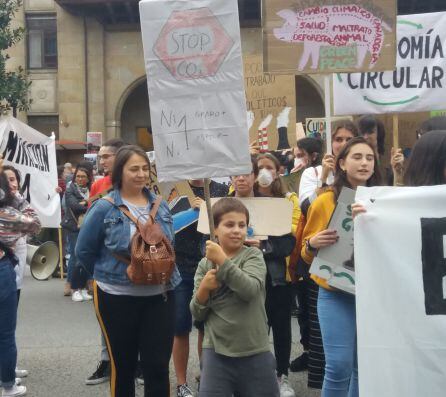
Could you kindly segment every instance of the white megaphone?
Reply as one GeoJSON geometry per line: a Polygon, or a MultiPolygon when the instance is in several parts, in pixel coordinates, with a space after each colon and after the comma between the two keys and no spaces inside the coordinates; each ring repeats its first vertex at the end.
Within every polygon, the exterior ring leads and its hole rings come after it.
{"type": "Polygon", "coordinates": [[[59,252],[57,244],[52,241],[48,241],[39,246],[27,244],[27,253],[26,262],[30,267],[31,275],[37,280],[47,280],[55,271],[59,263],[59,252]]]}

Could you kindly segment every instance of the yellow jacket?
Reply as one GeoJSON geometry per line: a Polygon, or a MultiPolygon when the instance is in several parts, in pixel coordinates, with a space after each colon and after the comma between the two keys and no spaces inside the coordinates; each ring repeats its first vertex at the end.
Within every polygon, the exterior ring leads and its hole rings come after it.
{"type": "MultiPolygon", "coordinates": [[[[327,191],[318,196],[308,209],[307,218],[303,234],[301,252],[301,257],[306,263],[311,264],[314,258],[314,253],[306,251],[306,241],[319,232],[327,229],[330,220],[336,205],[335,199],[333,191],[327,191]]],[[[329,286],[326,280],[315,275],[311,275],[311,278],[320,286],[329,290],[333,290],[333,288],[329,286]]]]}
{"type": "MultiPolygon", "coordinates": [[[[297,228],[298,223],[301,215],[301,210],[299,204],[299,200],[297,194],[294,192],[289,192],[285,195],[288,200],[292,202],[293,206],[292,223],[292,231],[293,236],[295,236],[297,228]]],[[[290,275],[289,266],[290,257],[287,257],[286,260],[287,269],[286,276],[286,280],[289,282],[293,281],[292,280],[290,275]]]]}

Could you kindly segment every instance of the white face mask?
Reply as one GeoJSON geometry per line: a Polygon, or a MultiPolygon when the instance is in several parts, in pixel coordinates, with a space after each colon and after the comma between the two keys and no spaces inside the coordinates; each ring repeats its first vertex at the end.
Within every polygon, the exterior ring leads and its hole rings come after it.
{"type": "Polygon", "coordinates": [[[274,179],[272,173],[266,169],[261,169],[259,172],[259,174],[257,180],[260,186],[263,187],[267,187],[269,186],[273,183],[274,179]]]}
{"type": "Polygon", "coordinates": [[[306,166],[306,162],[304,158],[297,158],[297,156],[294,160],[294,168],[300,167],[302,168],[306,166]]]}

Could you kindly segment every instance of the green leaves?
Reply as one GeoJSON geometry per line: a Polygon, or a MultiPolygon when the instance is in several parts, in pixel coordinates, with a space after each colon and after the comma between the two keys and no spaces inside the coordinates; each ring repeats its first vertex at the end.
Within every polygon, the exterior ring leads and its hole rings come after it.
{"type": "Polygon", "coordinates": [[[22,0],[1,0],[0,3],[0,112],[8,111],[12,108],[15,116],[16,110],[24,111],[29,109],[31,101],[28,97],[28,93],[31,82],[28,79],[26,71],[20,66],[15,70],[6,70],[6,64],[9,57],[6,50],[19,42],[23,37],[26,30],[22,27],[12,28],[11,23],[15,15],[22,5],[22,0]]]}

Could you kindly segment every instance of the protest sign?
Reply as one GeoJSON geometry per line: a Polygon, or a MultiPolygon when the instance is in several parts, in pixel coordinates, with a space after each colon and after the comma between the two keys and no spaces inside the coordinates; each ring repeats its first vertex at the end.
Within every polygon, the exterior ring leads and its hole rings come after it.
{"type": "Polygon", "coordinates": [[[102,145],[102,132],[87,132],[87,152],[90,153],[97,153],[102,145]]]}
{"type": "Polygon", "coordinates": [[[335,244],[319,249],[317,255],[314,259],[310,268],[310,273],[326,279],[329,285],[353,294],[355,293],[355,278],[353,248],[353,222],[351,209],[351,205],[354,201],[355,195],[355,191],[344,187],[339,196],[337,204],[328,226],[327,229],[336,230],[340,239],[335,244]]]}
{"type": "Polygon", "coordinates": [[[0,153],[3,157],[5,165],[12,165],[21,173],[21,189],[24,197],[36,211],[43,227],[54,228],[60,228],[61,216],[60,197],[56,190],[58,185],[55,142],[55,138],[44,135],[16,119],[10,116],[0,118],[0,153]]]}
{"type": "Polygon", "coordinates": [[[328,73],[344,71],[390,70],[395,68],[395,34],[396,0],[264,0],[263,16],[264,24],[263,36],[264,54],[264,72],[293,74],[302,73],[328,73]]]}
{"type": "Polygon", "coordinates": [[[335,115],[371,113],[375,114],[413,112],[437,110],[442,110],[446,108],[446,98],[444,94],[446,83],[446,60],[445,56],[446,46],[446,12],[436,13],[398,16],[397,43],[397,68],[391,71],[362,73],[340,74],[334,77],[334,111],[335,115]]]}
{"type": "Polygon", "coordinates": [[[296,108],[295,85],[295,76],[283,75],[263,74],[263,60],[260,54],[253,55],[244,55],[244,72],[247,109],[252,119],[248,124],[250,140],[251,142],[258,139],[259,132],[266,128],[267,134],[267,150],[279,150],[288,148],[295,146],[296,108]]]}
{"type": "Polygon", "coordinates": [[[143,44],[150,102],[150,110],[158,175],[158,181],[163,182],[244,174],[251,172],[245,98],[237,0],[144,0],[139,3],[143,44]]]}
{"type": "Polygon", "coordinates": [[[443,397],[446,386],[446,351],[445,347],[446,331],[446,185],[438,186],[408,187],[398,188],[390,187],[358,188],[356,198],[366,206],[367,213],[359,216],[355,220],[354,244],[355,254],[357,331],[359,378],[359,396],[364,397],[418,397],[424,395],[431,397],[443,397]]]}
{"type": "MultiPolygon", "coordinates": [[[[322,138],[320,139],[326,140],[326,132],[327,128],[326,123],[326,118],[305,118],[306,132],[306,136],[309,137],[322,138]]],[[[333,125],[336,121],[348,119],[352,121],[352,117],[331,117],[330,119],[333,125]]]]}
{"type": "MultiPolygon", "coordinates": [[[[293,204],[287,198],[281,198],[258,197],[254,198],[238,198],[247,208],[249,212],[250,218],[249,226],[252,230],[252,236],[249,237],[264,239],[268,236],[280,236],[291,233],[293,204]]],[[[204,234],[209,234],[209,228],[208,217],[205,203],[201,204],[197,230],[204,234]]],[[[211,202],[212,205],[220,199],[212,197],[211,202]]]]}

